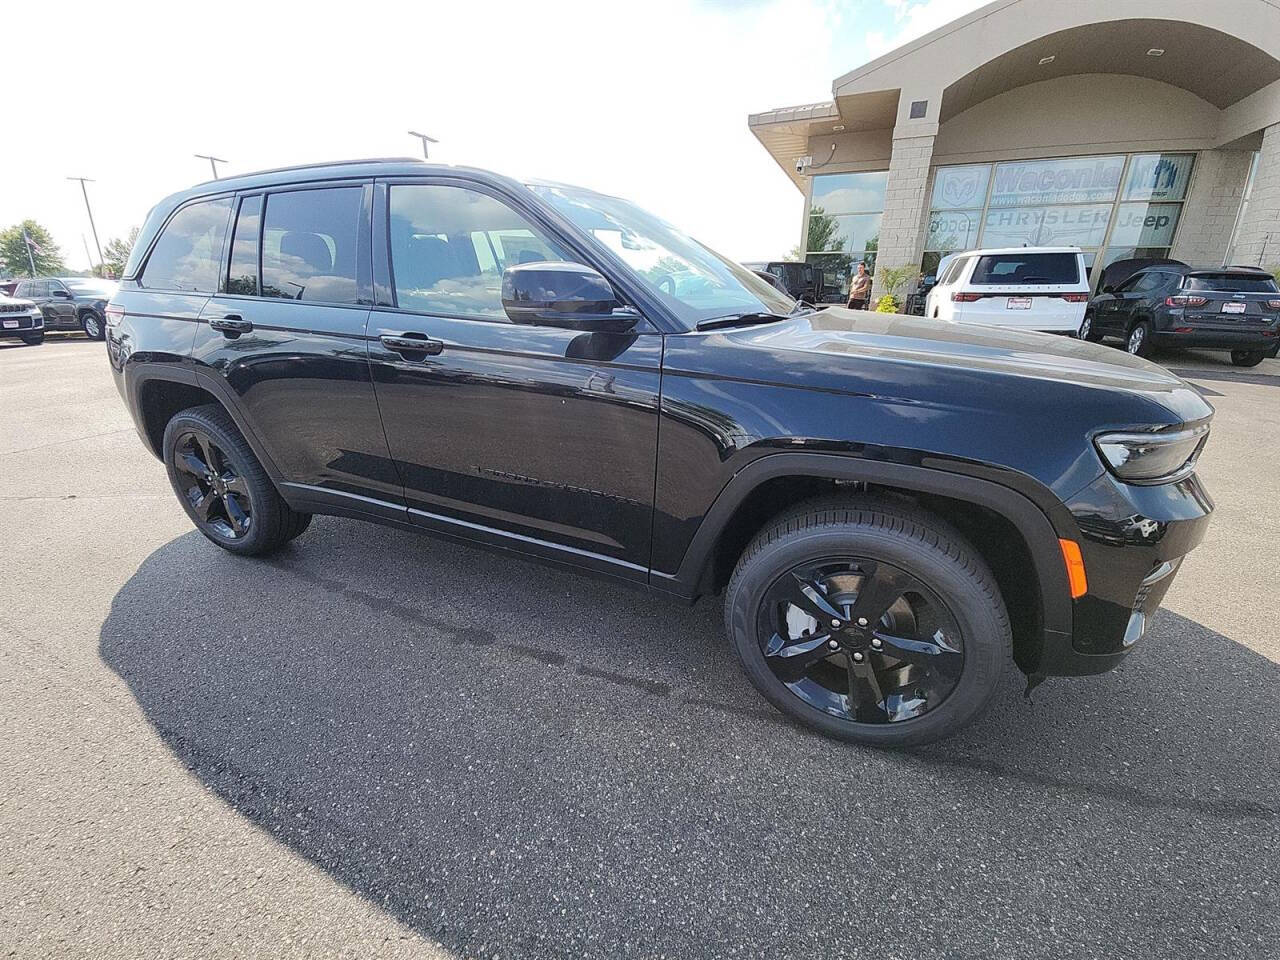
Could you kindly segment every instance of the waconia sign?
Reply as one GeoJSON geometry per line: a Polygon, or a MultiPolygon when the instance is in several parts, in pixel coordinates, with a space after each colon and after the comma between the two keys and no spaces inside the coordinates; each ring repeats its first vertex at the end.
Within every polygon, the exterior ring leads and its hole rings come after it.
{"type": "Polygon", "coordinates": [[[990,207],[1103,202],[1114,200],[1118,192],[1124,171],[1125,155],[1006,163],[996,164],[990,200],[990,207]]]}

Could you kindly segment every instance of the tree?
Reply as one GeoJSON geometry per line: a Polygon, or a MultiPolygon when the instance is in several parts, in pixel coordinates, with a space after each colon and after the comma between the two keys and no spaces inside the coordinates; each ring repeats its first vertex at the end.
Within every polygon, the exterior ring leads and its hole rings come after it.
{"type": "Polygon", "coordinates": [[[138,235],[140,229],[136,225],[129,230],[127,238],[113,238],[107,241],[104,251],[104,267],[114,279],[121,277],[138,235]]]}
{"type": "Polygon", "coordinates": [[[65,271],[66,266],[61,252],[48,230],[33,220],[27,219],[0,232],[0,263],[10,274],[32,276],[31,263],[35,265],[35,275],[55,275],[65,271]],[[24,227],[31,244],[24,241],[23,231],[24,227]]]}

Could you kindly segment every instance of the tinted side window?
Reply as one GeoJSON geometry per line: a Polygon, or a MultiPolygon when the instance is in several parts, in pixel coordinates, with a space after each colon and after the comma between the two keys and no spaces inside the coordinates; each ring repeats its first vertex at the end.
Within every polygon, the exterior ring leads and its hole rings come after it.
{"type": "Polygon", "coordinates": [[[536,261],[566,261],[574,258],[504,203],[482,193],[462,187],[425,185],[391,185],[389,193],[389,221],[392,268],[397,305],[401,308],[444,315],[499,320],[507,319],[501,303],[501,275],[508,265],[536,261]]]}
{"type": "Polygon", "coordinates": [[[1134,292],[1143,293],[1152,292],[1163,286],[1167,278],[1167,274],[1160,272],[1144,273],[1134,288],[1134,292]]]}
{"type": "Polygon", "coordinates": [[[228,217],[232,204],[230,197],[190,204],[178,211],[164,228],[150,254],[140,280],[141,286],[149,288],[211,293],[216,292],[219,268],[228,217]]]}
{"type": "Polygon", "coordinates": [[[28,298],[33,296],[33,284],[27,280],[18,284],[14,292],[14,297],[24,297],[28,298]]]}
{"type": "Polygon", "coordinates": [[[234,232],[226,293],[255,296],[258,292],[259,254],[259,235],[262,200],[261,195],[242,198],[234,232]]]}
{"type": "Polygon", "coordinates": [[[362,188],[354,186],[274,193],[267,197],[262,239],[262,295],[310,302],[357,303],[357,248],[362,188]]]}

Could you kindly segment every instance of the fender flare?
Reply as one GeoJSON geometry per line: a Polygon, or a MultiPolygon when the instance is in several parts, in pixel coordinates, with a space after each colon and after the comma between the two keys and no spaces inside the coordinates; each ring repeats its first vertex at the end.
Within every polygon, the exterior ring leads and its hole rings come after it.
{"type": "Polygon", "coordinates": [[[138,428],[144,443],[158,459],[163,457],[162,451],[153,449],[144,427],[146,413],[142,400],[143,388],[149,383],[161,381],[200,389],[209,394],[228,413],[273,482],[279,483],[281,476],[279,469],[240,408],[237,397],[223,379],[193,366],[189,360],[175,356],[164,360],[151,360],[134,364],[131,368],[126,368],[126,381],[130,397],[129,406],[139,414],[138,428]]]}
{"type": "Polygon", "coordinates": [[[684,597],[696,596],[719,537],[735,512],[753,490],[766,481],[785,476],[810,477],[868,483],[974,503],[1002,516],[1019,531],[1031,556],[1038,582],[1044,631],[1072,635],[1072,602],[1057,529],[1041,506],[1020,491],[991,480],[945,470],[831,454],[794,452],[767,455],[750,463],[731,478],[706,513],[674,576],[653,572],[653,586],[684,597]]]}

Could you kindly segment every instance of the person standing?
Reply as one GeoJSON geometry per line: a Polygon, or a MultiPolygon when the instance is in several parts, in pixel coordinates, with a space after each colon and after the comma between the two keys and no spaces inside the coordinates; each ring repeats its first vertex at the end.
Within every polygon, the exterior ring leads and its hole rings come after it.
{"type": "Polygon", "coordinates": [[[868,273],[864,262],[860,261],[857,265],[856,274],[851,278],[848,308],[858,310],[866,310],[872,286],[872,276],[868,273]]]}

